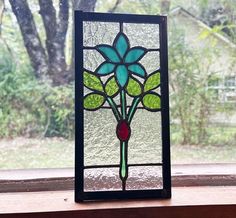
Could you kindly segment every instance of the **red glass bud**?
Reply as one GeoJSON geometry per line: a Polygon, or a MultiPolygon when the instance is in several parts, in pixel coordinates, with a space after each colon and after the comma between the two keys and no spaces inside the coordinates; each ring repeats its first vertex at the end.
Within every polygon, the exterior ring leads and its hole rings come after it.
{"type": "Polygon", "coordinates": [[[126,120],[123,120],[118,123],[116,132],[117,136],[119,139],[119,140],[123,141],[127,141],[129,139],[131,132],[130,126],[129,125],[126,120]]]}

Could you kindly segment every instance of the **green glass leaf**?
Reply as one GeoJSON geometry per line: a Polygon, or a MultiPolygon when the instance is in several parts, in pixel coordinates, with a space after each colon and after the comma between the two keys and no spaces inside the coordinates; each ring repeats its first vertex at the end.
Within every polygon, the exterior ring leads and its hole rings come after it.
{"type": "Polygon", "coordinates": [[[134,78],[130,77],[126,88],[127,93],[132,96],[137,96],[141,94],[142,92],[142,88],[140,82],[134,78]]]}
{"type": "Polygon", "coordinates": [[[151,111],[159,110],[161,107],[161,101],[160,96],[155,93],[147,93],[149,94],[145,94],[142,100],[142,103],[144,107],[148,110],[153,110],[151,111]]]}
{"type": "Polygon", "coordinates": [[[92,90],[102,91],[103,93],[103,88],[101,80],[96,75],[89,73],[85,71],[83,75],[83,77],[84,85],[88,88],[92,90]]]}
{"type": "Polygon", "coordinates": [[[98,44],[97,49],[103,56],[106,60],[111,62],[118,63],[121,61],[117,53],[113,47],[109,45],[99,45],[98,44]]]}
{"type": "Polygon", "coordinates": [[[144,68],[139,64],[133,64],[128,66],[128,70],[137,75],[141,77],[145,77],[145,75],[146,73],[144,68]]]}
{"type": "Polygon", "coordinates": [[[95,110],[102,106],[104,103],[105,99],[102,95],[95,93],[91,93],[87,95],[84,98],[84,108],[88,110],[95,110]]]}
{"type": "Polygon", "coordinates": [[[96,70],[97,74],[102,75],[106,75],[112,73],[115,68],[115,65],[111,63],[109,63],[105,62],[101,64],[96,70]]]}
{"type": "Polygon", "coordinates": [[[128,52],[125,57],[125,63],[132,63],[136,62],[141,59],[144,55],[145,53],[145,49],[141,47],[135,47],[131,48],[128,52]]]}
{"type": "Polygon", "coordinates": [[[118,67],[116,69],[116,77],[118,82],[121,87],[124,87],[127,82],[128,78],[128,71],[125,65],[118,65],[118,67]]]}
{"type": "Polygon", "coordinates": [[[118,33],[116,40],[115,38],[114,43],[115,41],[114,46],[121,57],[122,59],[128,48],[129,48],[128,39],[124,33],[120,33],[119,35],[118,33]]]}
{"type": "Polygon", "coordinates": [[[108,96],[114,96],[119,90],[119,86],[118,86],[114,76],[113,76],[109,79],[108,80],[105,85],[105,91],[108,96]]]}
{"type": "Polygon", "coordinates": [[[144,92],[146,92],[152,90],[156,88],[160,85],[160,72],[155,72],[157,73],[154,73],[150,75],[149,76],[145,82],[144,87],[144,92]]]}

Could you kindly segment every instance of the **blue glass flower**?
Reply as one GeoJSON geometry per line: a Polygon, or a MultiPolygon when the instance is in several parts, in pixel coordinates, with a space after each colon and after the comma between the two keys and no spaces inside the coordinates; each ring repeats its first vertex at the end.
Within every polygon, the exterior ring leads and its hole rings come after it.
{"type": "Polygon", "coordinates": [[[114,41],[112,46],[105,44],[101,44],[96,46],[97,51],[103,56],[106,61],[101,64],[96,70],[96,73],[101,76],[110,74],[114,72],[116,80],[121,88],[125,87],[128,81],[129,74],[134,74],[142,78],[146,77],[146,72],[144,68],[138,61],[144,56],[147,51],[145,48],[138,46],[130,48],[129,41],[127,37],[124,33],[118,33],[114,41]]]}

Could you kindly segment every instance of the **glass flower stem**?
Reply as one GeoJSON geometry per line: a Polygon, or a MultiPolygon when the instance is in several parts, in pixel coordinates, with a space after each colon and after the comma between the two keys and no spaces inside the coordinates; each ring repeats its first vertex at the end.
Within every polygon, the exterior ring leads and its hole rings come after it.
{"type": "Polygon", "coordinates": [[[121,112],[123,120],[127,119],[126,118],[126,95],[124,90],[121,90],[121,112]]]}
{"type": "Polygon", "coordinates": [[[107,96],[107,101],[111,107],[114,115],[117,121],[119,121],[121,118],[121,116],[117,106],[113,100],[112,98],[108,97],[107,96]]]}
{"type": "Polygon", "coordinates": [[[135,97],[137,98],[133,99],[133,101],[128,113],[128,123],[130,124],[134,115],[138,105],[140,101],[141,97],[135,97]]]}
{"type": "Polygon", "coordinates": [[[120,147],[121,145],[121,152],[120,150],[121,154],[120,167],[120,177],[122,181],[122,189],[125,190],[126,182],[126,180],[128,176],[128,172],[127,157],[128,141],[121,141],[120,147]]]}
{"type": "MultiPolygon", "coordinates": [[[[122,189],[125,190],[126,182],[126,180],[128,176],[127,156],[127,152],[128,140],[124,141],[120,141],[120,177],[122,181],[122,189]]],[[[126,96],[124,89],[123,91],[122,89],[120,94],[121,108],[121,112],[122,120],[126,120],[127,113],[126,96]]]]}

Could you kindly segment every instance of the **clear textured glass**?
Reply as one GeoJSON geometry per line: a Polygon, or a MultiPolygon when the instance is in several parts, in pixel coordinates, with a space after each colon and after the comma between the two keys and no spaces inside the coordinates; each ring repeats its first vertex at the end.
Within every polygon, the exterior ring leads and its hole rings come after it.
{"type": "Polygon", "coordinates": [[[159,48],[159,25],[157,24],[138,24],[128,23],[124,23],[123,26],[123,30],[129,39],[131,47],[136,46],[141,46],[149,49],[149,48],[153,49],[154,48],[159,48]]]}
{"type": "MultiPolygon", "coordinates": [[[[119,164],[120,158],[120,143],[116,135],[116,126],[117,124],[113,114],[112,115],[111,109],[98,109],[100,110],[89,112],[91,111],[84,111],[84,142],[85,166],[92,165],[98,165],[119,164]]],[[[137,109],[135,116],[131,124],[132,131],[128,147],[128,164],[155,163],[160,163],[162,160],[162,153],[161,130],[161,116],[160,112],[153,113],[142,109],[137,109]]]]}
{"type": "Polygon", "coordinates": [[[90,49],[85,49],[83,52],[83,56],[84,68],[93,72],[94,72],[99,65],[103,62],[104,62],[104,58],[100,55],[98,51],[90,49]]]}
{"type": "MultiPolygon", "coordinates": [[[[84,170],[84,191],[88,192],[97,191],[122,191],[122,185],[121,181],[119,177],[119,168],[111,167],[113,168],[99,168],[95,169],[93,168],[84,170]]],[[[129,176],[126,182],[126,190],[139,190],[162,189],[163,187],[162,170],[162,166],[130,166],[129,169],[129,176]]]]}
{"type": "Polygon", "coordinates": [[[149,74],[153,72],[158,70],[160,67],[160,53],[157,51],[149,51],[140,61],[140,62],[144,67],[145,68],[147,73],[149,74]]]}
{"type": "Polygon", "coordinates": [[[83,44],[85,46],[95,46],[99,44],[107,44],[111,45],[112,44],[115,37],[119,31],[119,23],[105,22],[96,22],[84,21],[83,24],[83,32],[84,30],[83,39],[84,39],[83,44]]]}
{"type": "Polygon", "coordinates": [[[133,190],[158,189],[162,189],[163,187],[162,171],[162,167],[160,166],[135,166],[133,167],[129,167],[129,176],[126,182],[126,189],[129,190],[133,190]]]}
{"type": "Polygon", "coordinates": [[[141,109],[137,109],[137,110],[131,124],[132,133],[129,141],[128,150],[128,164],[154,163],[162,163],[162,153],[161,120],[161,112],[151,112],[141,109]]]}
{"type": "Polygon", "coordinates": [[[119,164],[120,158],[120,144],[117,138],[116,133],[116,121],[112,112],[111,109],[100,109],[96,111],[84,111],[84,162],[85,166],[92,165],[108,165],[119,164]]]}
{"type": "Polygon", "coordinates": [[[99,168],[95,169],[85,169],[84,172],[84,191],[88,192],[93,191],[111,191],[122,190],[122,185],[121,181],[119,177],[119,168],[99,168]]]}

